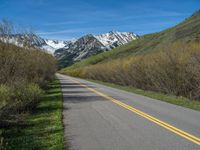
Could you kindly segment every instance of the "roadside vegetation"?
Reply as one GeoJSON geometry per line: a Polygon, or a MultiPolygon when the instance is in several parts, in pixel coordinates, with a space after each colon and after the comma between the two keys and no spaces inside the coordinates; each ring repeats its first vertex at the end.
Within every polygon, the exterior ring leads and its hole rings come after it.
{"type": "Polygon", "coordinates": [[[38,103],[34,110],[24,113],[23,114],[23,123],[12,124],[6,128],[0,129],[0,137],[1,135],[0,148],[2,150],[31,150],[35,149],[40,150],[60,150],[64,149],[64,140],[62,120],[62,95],[59,80],[54,80],[50,82],[46,88],[45,92],[38,103]]]}
{"type": "Polygon", "coordinates": [[[132,87],[148,91],[152,91],[169,95],[186,97],[187,99],[200,101],[200,47],[199,40],[200,42],[200,10],[193,14],[193,15],[177,25],[168,29],[155,33],[142,36],[138,39],[107,52],[103,53],[97,55],[81,61],[61,70],[60,72],[69,75],[88,79],[97,80],[109,83],[113,83],[119,85],[132,87]]]}
{"type": "Polygon", "coordinates": [[[89,79],[89,81],[94,82],[108,86],[122,90],[130,92],[141,95],[166,102],[177,105],[184,107],[186,107],[195,110],[200,111],[200,101],[192,100],[189,99],[184,97],[180,96],[169,95],[158,92],[144,90],[137,88],[135,88],[131,86],[124,86],[112,83],[100,81],[98,80],[93,80],[89,79]]]}
{"type": "Polygon", "coordinates": [[[17,114],[21,114],[19,113],[33,109],[34,109],[39,100],[43,93],[42,87],[43,89],[48,82],[54,78],[54,74],[56,70],[55,65],[55,59],[50,55],[46,53],[36,49],[26,48],[21,48],[10,44],[0,43],[0,102],[1,100],[0,107],[0,126],[5,126],[9,125],[11,120],[15,121],[19,121],[21,117],[17,117],[17,114]]]}
{"type": "Polygon", "coordinates": [[[165,47],[161,50],[157,52],[144,55],[140,55],[131,57],[127,59],[117,59],[113,60],[103,63],[99,63],[95,65],[88,65],[90,66],[75,69],[67,68],[61,71],[63,73],[78,77],[102,81],[116,84],[126,86],[130,86],[145,90],[153,91],[171,95],[180,96],[186,97],[190,99],[200,100],[200,91],[199,87],[200,83],[200,44],[194,43],[187,44],[183,43],[176,43],[165,47]]]}
{"type": "MultiPolygon", "coordinates": [[[[30,47],[28,43],[22,48],[0,40],[0,149],[46,149],[47,145],[52,145],[47,149],[61,149],[63,133],[61,125],[61,95],[59,87],[59,84],[54,82],[55,85],[48,86],[49,82],[51,82],[55,79],[56,65],[56,61],[53,56],[41,50],[30,47]]],[[[13,26],[6,21],[2,21],[0,24],[0,31],[1,37],[5,37],[5,38],[14,33],[13,26]]]]}

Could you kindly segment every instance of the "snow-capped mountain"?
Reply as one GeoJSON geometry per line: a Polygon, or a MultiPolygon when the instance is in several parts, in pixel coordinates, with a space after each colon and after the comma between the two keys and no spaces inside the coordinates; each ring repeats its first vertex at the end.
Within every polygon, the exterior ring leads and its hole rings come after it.
{"type": "Polygon", "coordinates": [[[96,35],[89,34],[82,37],[73,42],[68,42],[70,43],[66,46],[55,51],[54,55],[59,61],[61,65],[61,67],[64,67],[72,64],[77,61],[84,59],[102,52],[107,51],[118,46],[125,44],[129,42],[138,38],[138,35],[135,34],[130,32],[112,32],[114,31],[107,33],[95,36],[96,35]]]}
{"type": "Polygon", "coordinates": [[[44,45],[46,44],[44,39],[40,38],[42,37],[37,36],[34,34],[14,34],[12,35],[2,35],[0,36],[0,40],[7,43],[14,44],[18,46],[25,46],[27,45],[35,47],[41,47],[39,46],[44,45]]]}
{"type": "Polygon", "coordinates": [[[41,49],[55,55],[55,56],[63,66],[71,65],[72,64],[77,61],[84,59],[102,52],[107,51],[118,46],[125,44],[132,40],[138,39],[138,35],[135,34],[130,32],[112,32],[114,31],[99,35],[95,35],[89,34],[82,37],[76,40],[67,41],[55,40],[44,39],[34,34],[17,34],[6,36],[0,35],[0,40],[4,42],[11,43],[21,47],[25,46],[29,46],[41,49]]]}
{"type": "Polygon", "coordinates": [[[53,40],[44,39],[34,34],[16,34],[12,35],[6,36],[1,35],[0,38],[1,41],[12,44],[22,47],[25,46],[29,46],[37,48],[44,50],[45,50],[50,53],[53,54],[57,49],[62,48],[69,44],[70,43],[69,41],[53,40]]]}
{"type": "Polygon", "coordinates": [[[53,40],[45,39],[45,42],[46,44],[42,46],[42,48],[48,51],[53,54],[55,51],[56,50],[62,48],[66,46],[71,42],[69,41],[55,40],[53,40]]]}
{"type": "Polygon", "coordinates": [[[117,46],[125,44],[132,40],[136,39],[139,36],[135,34],[130,32],[114,32],[113,31],[103,34],[95,36],[95,38],[97,38],[105,47],[109,48],[113,48],[117,46]]]}
{"type": "Polygon", "coordinates": [[[85,36],[84,36],[80,38],[76,41],[71,43],[63,48],[56,50],[54,54],[57,59],[59,60],[60,64],[63,64],[63,67],[71,64],[75,62],[76,61],[83,59],[96,54],[104,51],[105,50],[105,46],[97,39],[92,35],[90,34],[85,36]]]}

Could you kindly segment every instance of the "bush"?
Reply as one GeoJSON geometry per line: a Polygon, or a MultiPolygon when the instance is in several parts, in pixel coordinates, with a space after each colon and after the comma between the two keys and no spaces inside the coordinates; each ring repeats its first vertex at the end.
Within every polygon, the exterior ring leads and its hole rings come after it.
{"type": "Polygon", "coordinates": [[[30,109],[34,108],[42,94],[40,87],[44,87],[44,86],[49,80],[53,79],[56,69],[56,63],[55,58],[51,55],[41,50],[33,48],[26,48],[18,47],[14,45],[0,42],[0,100],[0,123],[4,119],[9,119],[10,116],[17,114],[22,111],[30,110],[30,109]]]}
{"type": "Polygon", "coordinates": [[[1,84],[3,85],[0,85],[0,109],[6,105],[6,104],[10,102],[11,98],[11,91],[9,87],[5,85],[1,84]]]}
{"type": "Polygon", "coordinates": [[[90,65],[90,66],[79,69],[79,68],[67,70],[68,69],[64,70],[65,73],[76,76],[109,82],[118,84],[123,85],[127,85],[132,86],[146,90],[158,91],[167,94],[171,94],[179,96],[184,96],[193,99],[200,100],[200,44],[192,43],[188,44],[178,43],[174,43],[174,44],[160,48],[163,50],[150,54],[134,56],[130,58],[121,60],[120,59],[94,65],[90,65]]]}
{"type": "Polygon", "coordinates": [[[18,106],[21,110],[34,108],[38,102],[40,98],[41,97],[43,92],[42,91],[38,85],[33,83],[25,83],[20,85],[19,84],[18,88],[13,91],[14,95],[15,101],[19,106],[18,106]]]}
{"type": "Polygon", "coordinates": [[[55,58],[51,55],[41,50],[29,48],[23,48],[19,47],[9,44],[1,43],[0,41],[0,84],[13,84],[13,82],[16,82],[22,80],[28,81],[40,84],[42,84],[43,81],[48,80],[53,78],[56,70],[56,63],[55,58]]]}
{"type": "Polygon", "coordinates": [[[13,94],[12,95],[8,94],[6,95],[9,95],[9,98],[5,97],[8,99],[9,99],[1,110],[0,117],[2,119],[7,119],[8,115],[9,117],[11,116],[20,113],[24,111],[28,111],[34,109],[36,105],[41,97],[43,92],[42,91],[38,85],[33,83],[21,83],[19,86],[19,83],[17,88],[14,88],[8,91],[9,90],[5,91],[13,94]]]}

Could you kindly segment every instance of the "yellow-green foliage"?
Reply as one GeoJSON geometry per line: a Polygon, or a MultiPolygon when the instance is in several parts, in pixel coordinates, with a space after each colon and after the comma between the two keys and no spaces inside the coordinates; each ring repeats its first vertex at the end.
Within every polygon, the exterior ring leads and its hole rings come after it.
{"type": "Polygon", "coordinates": [[[81,68],[75,69],[68,68],[70,69],[66,68],[68,69],[64,69],[58,72],[65,74],[66,73],[71,76],[85,78],[86,76],[85,77],[85,73],[84,69],[79,69],[81,68]]]}
{"type": "Polygon", "coordinates": [[[0,43],[0,104],[0,124],[2,124],[2,119],[8,119],[9,115],[17,114],[17,112],[26,110],[34,107],[37,103],[42,93],[41,87],[49,80],[53,78],[56,70],[56,62],[53,56],[43,51],[31,48],[23,48],[15,46],[11,44],[0,43]]]}
{"type": "Polygon", "coordinates": [[[199,87],[200,83],[200,44],[196,44],[192,43],[190,44],[176,43],[169,46],[163,47],[161,51],[154,53],[146,55],[134,56],[128,59],[124,59],[112,60],[108,62],[89,66],[80,69],[70,70],[71,71],[65,70],[65,73],[75,76],[115,83],[122,85],[128,85],[147,90],[157,91],[169,94],[179,95],[188,97],[192,99],[200,99],[200,91],[199,87]]]}
{"type": "Polygon", "coordinates": [[[55,71],[55,59],[51,55],[36,49],[27,48],[23,48],[19,47],[9,44],[0,43],[0,83],[3,84],[11,84],[16,81],[23,80],[27,80],[33,82],[40,83],[45,80],[48,79],[52,78],[53,75],[55,71]]]}
{"type": "Polygon", "coordinates": [[[11,91],[9,87],[5,85],[0,85],[0,109],[6,105],[10,100],[11,95],[11,91]]]}

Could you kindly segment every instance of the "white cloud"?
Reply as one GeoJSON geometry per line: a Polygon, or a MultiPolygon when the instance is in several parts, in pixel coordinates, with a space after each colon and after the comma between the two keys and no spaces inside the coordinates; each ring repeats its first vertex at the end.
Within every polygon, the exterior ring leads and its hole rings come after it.
{"type": "Polygon", "coordinates": [[[61,25],[65,25],[78,24],[87,23],[84,21],[64,21],[62,22],[53,22],[45,23],[42,25],[47,26],[52,26],[61,25]]]}
{"type": "Polygon", "coordinates": [[[76,33],[81,31],[78,29],[68,29],[70,30],[65,30],[55,31],[43,32],[39,32],[36,34],[43,35],[53,35],[58,34],[71,33],[76,33]]]}

